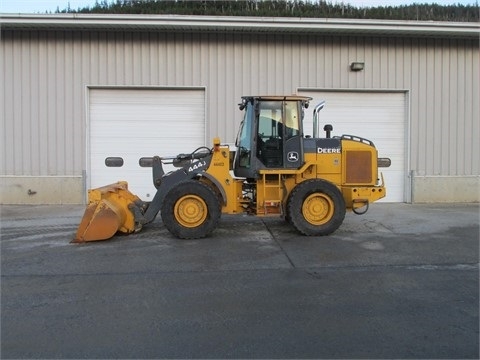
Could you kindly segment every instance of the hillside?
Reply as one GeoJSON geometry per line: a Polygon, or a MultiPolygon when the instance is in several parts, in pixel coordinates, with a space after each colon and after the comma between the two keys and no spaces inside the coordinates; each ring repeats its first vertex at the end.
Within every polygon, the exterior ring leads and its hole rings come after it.
{"type": "Polygon", "coordinates": [[[56,13],[93,13],[116,14],[170,14],[193,15],[228,16],[290,17],[333,18],[376,19],[401,20],[440,21],[479,22],[479,13],[478,0],[475,5],[458,5],[419,4],[400,6],[358,7],[351,5],[346,1],[341,3],[327,1],[270,0],[224,1],[185,1],[179,0],[175,1],[163,0],[117,0],[113,2],[104,0],[91,7],[75,9],[68,8],[62,10],[57,8],[56,13]]]}

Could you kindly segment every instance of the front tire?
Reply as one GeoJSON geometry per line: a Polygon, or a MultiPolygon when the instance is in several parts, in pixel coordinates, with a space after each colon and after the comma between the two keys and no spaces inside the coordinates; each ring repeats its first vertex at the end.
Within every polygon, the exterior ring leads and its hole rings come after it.
{"type": "Polygon", "coordinates": [[[324,180],[313,179],[303,182],[293,189],[289,198],[287,205],[287,210],[289,221],[300,233],[309,236],[320,236],[329,235],[339,228],[345,218],[346,208],[343,197],[339,189],[333,184],[324,180]]]}
{"type": "Polygon", "coordinates": [[[190,180],[178,184],[167,193],[163,202],[161,209],[161,214],[163,222],[167,229],[175,236],[182,239],[195,239],[202,238],[210,234],[216,227],[220,218],[221,210],[217,196],[212,188],[198,181],[190,180]]]}

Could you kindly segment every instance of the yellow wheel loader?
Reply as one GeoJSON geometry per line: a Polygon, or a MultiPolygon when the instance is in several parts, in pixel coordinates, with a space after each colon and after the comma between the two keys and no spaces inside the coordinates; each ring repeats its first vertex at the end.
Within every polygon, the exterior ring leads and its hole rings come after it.
{"type": "Polygon", "coordinates": [[[347,135],[331,137],[332,125],[324,126],[325,137],[319,137],[319,111],[324,107],[325,101],[318,104],[313,111],[314,126],[313,137],[303,135],[303,116],[312,98],[300,96],[244,96],[239,107],[244,114],[233,151],[228,145],[222,145],[219,138],[214,139],[212,148],[202,147],[190,153],[167,158],[156,156],[139,159],[140,166],[152,166],[153,183],[157,190],[152,202],[145,202],[129,192],[127,182],[121,182],[90,190],[88,205],[73,242],[77,243],[109,239],[117,233],[135,233],[153,221],[159,212],[166,228],[175,236],[182,239],[193,239],[205,237],[215,229],[222,214],[249,214],[259,216],[282,216],[303,235],[320,236],[331,234],[342,224],[347,210],[360,214],[366,212],[370,203],[386,196],[383,178],[379,180],[378,167],[390,166],[390,158],[378,158],[376,149],[372,141],[357,136],[347,135]],[[162,165],[169,163],[180,169],[165,174],[162,165]]]}

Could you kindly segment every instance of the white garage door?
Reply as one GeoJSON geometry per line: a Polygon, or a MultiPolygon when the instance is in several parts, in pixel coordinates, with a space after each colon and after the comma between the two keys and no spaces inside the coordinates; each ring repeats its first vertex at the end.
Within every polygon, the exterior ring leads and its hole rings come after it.
{"type": "MultiPolygon", "coordinates": [[[[194,89],[89,89],[89,171],[87,185],[91,189],[121,180],[129,181],[129,190],[147,202],[155,195],[156,190],[153,185],[151,168],[143,168],[139,166],[139,158],[143,157],[176,155],[180,153],[188,153],[205,144],[205,97],[204,90],[194,89]],[[123,158],[125,164],[121,167],[106,167],[104,158],[112,156],[123,158]]],[[[174,169],[172,165],[165,167],[166,172],[174,169]]]]}
{"type": "Polygon", "coordinates": [[[320,113],[320,134],[322,134],[324,123],[333,125],[332,137],[344,134],[354,135],[371,140],[375,145],[378,151],[379,157],[388,157],[393,161],[390,168],[379,168],[384,176],[388,196],[380,201],[387,202],[403,202],[407,200],[405,196],[405,152],[406,94],[402,92],[352,92],[300,91],[299,94],[309,96],[313,98],[310,106],[305,115],[305,134],[312,135],[313,123],[312,115],[314,106],[322,100],[326,101],[325,107],[320,113]]]}

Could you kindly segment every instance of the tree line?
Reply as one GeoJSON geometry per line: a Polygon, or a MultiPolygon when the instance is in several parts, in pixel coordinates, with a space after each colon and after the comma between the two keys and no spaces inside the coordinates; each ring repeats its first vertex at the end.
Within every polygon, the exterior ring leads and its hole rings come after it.
{"type": "Polygon", "coordinates": [[[107,0],[97,1],[94,6],[81,8],[76,10],[69,8],[61,10],[58,7],[56,13],[93,13],[116,14],[168,14],[191,15],[230,16],[292,17],[333,18],[378,19],[401,20],[440,21],[479,22],[479,9],[477,0],[475,5],[441,5],[434,3],[429,3],[396,6],[356,7],[346,1],[334,3],[330,1],[321,0],[317,1],[283,0],[262,0],[230,1],[220,0],[216,1],[166,0],[114,0],[110,2],[107,0]]]}

